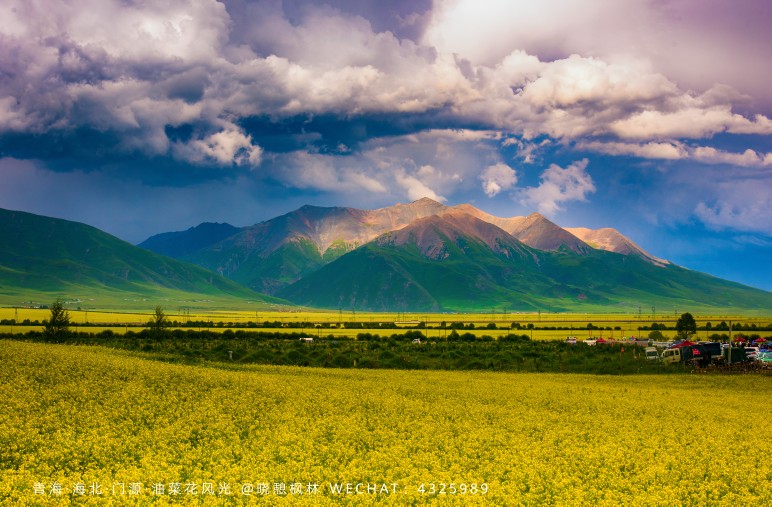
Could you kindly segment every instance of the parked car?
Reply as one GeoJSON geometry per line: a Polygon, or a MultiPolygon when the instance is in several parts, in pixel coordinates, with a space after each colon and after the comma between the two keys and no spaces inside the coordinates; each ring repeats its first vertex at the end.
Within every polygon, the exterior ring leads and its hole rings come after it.
{"type": "Polygon", "coordinates": [[[645,352],[646,359],[652,361],[658,361],[660,358],[657,347],[647,347],[644,352],[645,352]]]}
{"type": "Polygon", "coordinates": [[[772,350],[765,350],[758,353],[756,357],[756,361],[767,367],[772,367],[772,350]]]}

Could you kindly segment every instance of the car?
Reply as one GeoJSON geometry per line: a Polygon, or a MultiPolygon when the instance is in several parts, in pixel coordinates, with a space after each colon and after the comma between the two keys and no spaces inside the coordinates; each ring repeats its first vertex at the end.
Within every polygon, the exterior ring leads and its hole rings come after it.
{"type": "Polygon", "coordinates": [[[757,347],[745,347],[745,349],[746,357],[750,360],[752,360],[756,358],[759,352],[759,348],[757,347]]]}
{"type": "Polygon", "coordinates": [[[593,339],[585,339],[584,342],[587,345],[591,346],[595,346],[597,342],[597,340],[593,339]]]}
{"type": "Polygon", "coordinates": [[[772,367],[772,351],[768,350],[764,350],[766,351],[761,351],[757,353],[756,357],[756,361],[766,366],[772,367]]]}

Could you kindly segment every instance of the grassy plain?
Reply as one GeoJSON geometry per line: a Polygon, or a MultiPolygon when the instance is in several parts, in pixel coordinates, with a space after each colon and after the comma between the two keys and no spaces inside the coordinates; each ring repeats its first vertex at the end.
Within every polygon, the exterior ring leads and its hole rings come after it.
{"type": "Polygon", "coordinates": [[[260,503],[275,505],[404,504],[488,505],[771,505],[772,493],[764,479],[772,476],[772,464],[748,432],[768,418],[768,378],[752,376],[609,376],[467,372],[372,371],[259,366],[201,367],[152,362],[140,354],[105,349],[0,340],[0,395],[6,404],[0,415],[0,500],[3,505],[56,505],[64,503],[103,505],[225,504],[260,503]]]}

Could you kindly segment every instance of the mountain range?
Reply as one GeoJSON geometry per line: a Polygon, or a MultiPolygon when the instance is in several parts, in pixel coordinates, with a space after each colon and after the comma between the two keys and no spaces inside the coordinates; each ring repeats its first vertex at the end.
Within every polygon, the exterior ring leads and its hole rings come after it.
{"type": "Polygon", "coordinates": [[[721,308],[771,308],[772,294],[673,265],[648,253],[615,229],[562,228],[538,213],[523,217],[494,217],[470,205],[447,206],[426,198],[375,210],[306,206],[284,215],[239,230],[225,224],[204,224],[186,231],[153,236],[139,246],[205,267],[256,291],[273,295],[301,305],[338,309],[418,311],[443,311],[496,309],[530,311],[543,310],[628,311],[641,306],[721,308]]]}
{"type": "Polygon", "coordinates": [[[0,208],[0,300],[14,304],[32,300],[49,303],[53,298],[95,300],[90,305],[119,307],[154,306],[155,302],[177,306],[232,307],[248,303],[254,308],[285,303],[329,309],[408,311],[629,311],[646,307],[713,310],[767,310],[772,307],[772,293],[692,271],[653,256],[614,229],[564,229],[539,214],[506,218],[495,217],[469,205],[447,206],[428,199],[373,210],[307,206],[246,228],[208,222],[184,231],[155,235],[137,247],[85,224],[0,208]]]}

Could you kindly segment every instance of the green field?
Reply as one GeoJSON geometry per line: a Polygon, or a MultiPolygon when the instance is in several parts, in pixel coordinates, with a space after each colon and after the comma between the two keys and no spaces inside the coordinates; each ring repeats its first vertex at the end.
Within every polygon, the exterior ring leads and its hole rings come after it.
{"type": "Polygon", "coordinates": [[[263,503],[273,505],[411,505],[428,503],[448,505],[770,505],[772,492],[764,479],[772,475],[772,465],[752,434],[769,416],[767,376],[625,376],[327,369],[234,365],[224,368],[176,365],[148,360],[143,354],[92,347],[0,341],[0,393],[6,406],[0,413],[0,504],[6,505],[123,505],[263,503]]]}

